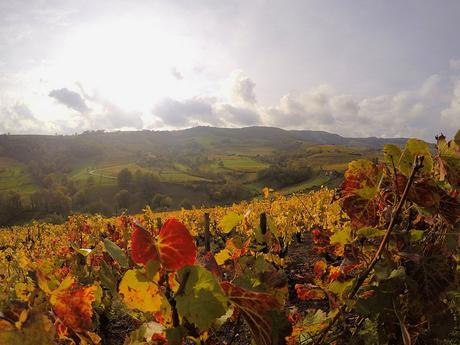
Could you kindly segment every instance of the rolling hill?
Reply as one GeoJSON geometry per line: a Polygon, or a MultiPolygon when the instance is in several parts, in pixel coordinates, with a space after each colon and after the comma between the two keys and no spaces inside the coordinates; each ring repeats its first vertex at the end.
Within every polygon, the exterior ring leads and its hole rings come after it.
{"type": "Polygon", "coordinates": [[[386,143],[402,144],[407,140],[403,138],[384,139],[380,138],[348,138],[326,132],[303,130],[286,130],[270,127],[225,128],[196,127],[190,129],[171,131],[124,131],[115,132],[93,131],[75,135],[0,135],[0,192],[5,193],[18,193],[27,209],[39,203],[42,213],[49,213],[54,210],[46,201],[34,202],[43,199],[42,195],[62,195],[66,198],[55,202],[69,204],[65,212],[81,211],[88,212],[118,213],[123,207],[135,212],[147,204],[159,208],[171,208],[223,204],[252,197],[259,194],[261,188],[268,185],[286,193],[314,189],[322,185],[337,186],[348,162],[361,158],[377,158],[381,153],[381,146],[386,143]],[[127,186],[121,187],[117,177],[123,170],[131,172],[132,178],[127,186]],[[128,196],[120,196],[121,191],[128,196]],[[87,205],[83,209],[78,204],[87,205]]]}

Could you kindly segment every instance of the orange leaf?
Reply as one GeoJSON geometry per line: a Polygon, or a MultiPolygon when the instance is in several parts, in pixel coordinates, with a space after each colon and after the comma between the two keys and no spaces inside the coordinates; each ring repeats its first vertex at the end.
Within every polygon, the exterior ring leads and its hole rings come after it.
{"type": "Polygon", "coordinates": [[[295,287],[296,292],[299,299],[303,301],[312,300],[323,300],[326,296],[323,290],[321,290],[318,286],[311,284],[296,284],[295,287]]]}
{"type": "Polygon", "coordinates": [[[53,307],[54,312],[65,325],[77,332],[82,332],[91,329],[92,323],[92,302],[95,301],[95,292],[98,288],[95,286],[81,286],[71,278],[63,281],[60,287],[53,292],[50,300],[53,307]]]}
{"type": "Polygon", "coordinates": [[[140,224],[132,223],[135,229],[132,234],[131,239],[132,239],[131,248],[131,255],[134,262],[140,264],[146,264],[149,260],[158,261],[159,258],[157,248],[155,244],[154,240],[150,233],[145,230],[140,224]]]}
{"type": "Polygon", "coordinates": [[[160,230],[159,239],[159,249],[162,265],[168,270],[178,270],[186,266],[193,265],[195,262],[197,249],[193,238],[185,226],[174,218],[166,221],[160,230]]]}
{"type": "Polygon", "coordinates": [[[314,267],[314,272],[315,276],[317,279],[321,279],[324,274],[326,270],[327,266],[326,262],[323,260],[319,260],[315,262],[314,267]]]}

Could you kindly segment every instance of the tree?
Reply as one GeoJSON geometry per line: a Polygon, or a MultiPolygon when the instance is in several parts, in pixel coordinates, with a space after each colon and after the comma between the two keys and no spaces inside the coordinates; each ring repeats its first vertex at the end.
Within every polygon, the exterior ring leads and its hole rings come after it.
{"type": "Polygon", "coordinates": [[[119,188],[123,189],[127,189],[132,182],[133,177],[131,172],[129,169],[125,168],[121,170],[120,170],[117,176],[117,181],[119,188]]]}
{"type": "Polygon", "coordinates": [[[128,190],[124,189],[118,192],[115,197],[117,204],[118,208],[123,209],[128,209],[130,204],[130,194],[128,190]]]}
{"type": "Polygon", "coordinates": [[[183,199],[180,204],[179,207],[182,208],[187,209],[191,209],[192,207],[192,206],[191,202],[187,199],[183,199]]]}

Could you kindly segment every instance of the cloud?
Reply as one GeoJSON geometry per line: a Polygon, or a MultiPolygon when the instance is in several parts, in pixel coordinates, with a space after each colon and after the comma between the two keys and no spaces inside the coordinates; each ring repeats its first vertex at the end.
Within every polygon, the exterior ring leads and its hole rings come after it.
{"type": "Polygon", "coordinates": [[[216,126],[221,124],[219,120],[215,116],[212,106],[213,100],[198,98],[194,98],[180,101],[170,98],[165,98],[156,105],[152,111],[153,115],[157,117],[164,125],[174,127],[186,127],[190,126],[203,125],[203,124],[216,126]]]}
{"type": "Polygon", "coordinates": [[[143,129],[143,122],[141,116],[141,112],[135,111],[126,111],[111,103],[107,102],[103,106],[102,111],[98,113],[92,114],[91,118],[93,123],[93,127],[101,129],[106,129],[110,130],[119,129],[143,129]]]}
{"type": "Polygon", "coordinates": [[[256,110],[248,108],[240,107],[229,104],[216,104],[214,107],[216,113],[222,122],[226,123],[229,126],[246,126],[257,125],[261,124],[261,120],[260,115],[256,110]]]}
{"type": "Polygon", "coordinates": [[[115,130],[130,129],[143,129],[142,113],[138,111],[128,111],[121,108],[112,102],[99,96],[97,93],[91,95],[87,93],[81,83],[77,83],[81,93],[74,92],[66,88],[52,90],[48,95],[55,99],[60,103],[65,105],[78,113],[71,114],[67,120],[59,120],[59,125],[65,132],[70,133],[78,131],[97,129],[115,130]]]}
{"type": "Polygon", "coordinates": [[[66,88],[62,88],[60,89],[52,90],[49,94],[49,96],[55,99],[60,103],[63,104],[69,108],[74,110],[80,113],[85,113],[91,110],[86,104],[84,100],[79,93],[70,90],[66,88]]]}
{"type": "Polygon", "coordinates": [[[324,85],[301,93],[289,93],[282,97],[276,106],[264,108],[259,108],[260,113],[265,111],[267,123],[284,128],[322,130],[341,134],[347,136],[377,136],[381,137],[416,136],[429,140],[433,140],[434,136],[441,131],[452,135],[456,129],[460,128],[460,79],[453,84],[449,77],[437,75],[431,75],[419,87],[390,94],[359,98],[352,95],[338,93],[332,88],[324,85]]]}
{"type": "Polygon", "coordinates": [[[456,79],[454,83],[454,89],[451,100],[448,107],[441,112],[441,122],[444,128],[453,127],[460,130],[460,79],[456,79]]]}
{"type": "Polygon", "coordinates": [[[215,98],[201,98],[197,97],[195,98],[180,100],[165,98],[153,107],[152,113],[156,118],[155,126],[164,127],[182,128],[200,125],[221,126],[227,127],[242,126],[261,124],[261,120],[260,115],[257,110],[239,105],[233,105],[228,103],[224,103],[215,98]]]}
{"type": "Polygon", "coordinates": [[[256,102],[255,87],[256,83],[241,70],[237,70],[232,73],[232,83],[233,81],[232,90],[232,98],[234,102],[240,103],[244,103],[255,104],[256,102]]]}
{"type": "Polygon", "coordinates": [[[59,128],[53,124],[48,122],[43,122],[37,119],[26,105],[22,103],[17,103],[10,106],[0,105],[0,133],[27,134],[31,133],[40,134],[49,134],[59,130],[59,128]]]}

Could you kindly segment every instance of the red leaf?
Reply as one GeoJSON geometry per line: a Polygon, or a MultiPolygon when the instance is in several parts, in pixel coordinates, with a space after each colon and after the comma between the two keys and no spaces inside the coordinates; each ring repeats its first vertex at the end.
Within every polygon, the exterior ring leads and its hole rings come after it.
{"type": "Polygon", "coordinates": [[[208,252],[203,256],[202,261],[203,266],[215,276],[220,278],[220,274],[219,267],[214,256],[211,252],[208,252]]]}
{"type": "Polygon", "coordinates": [[[345,211],[350,218],[353,226],[357,228],[367,226],[374,226],[378,224],[379,216],[378,212],[379,208],[379,203],[377,198],[372,199],[368,200],[356,195],[350,195],[343,198],[342,206],[345,211]]]}
{"type": "Polygon", "coordinates": [[[174,218],[166,221],[160,230],[159,239],[159,251],[162,264],[167,270],[178,270],[186,266],[193,265],[195,262],[197,249],[193,238],[185,226],[174,218]]]}
{"type": "Polygon", "coordinates": [[[145,230],[140,224],[133,223],[133,226],[135,229],[132,234],[131,252],[133,261],[136,263],[145,265],[149,260],[158,261],[159,258],[158,251],[153,238],[150,233],[145,230]]]}
{"type": "Polygon", "coordinates": [[[225,281],[220,283],[222,288],[228,297],[230,302],[238,308],[249,326],[254,340],[257,345],[272,345],[272,330],[274,326],[269,315],[269,311],[281,308],[274,296],[266,293],[257,293],[243,289],[228,282],[225,281]]]}
{"type": "Polygon", "coordinates": [[[369,161],[363,160],[350,162],[346,172],[344,181],[342,185],[343,201],[343,208],[350,218],[354,227],[373,226],[377,224],[379,219],[378,215],[379,203],[379,191],[378,187],[381,175],[381,168],[369,161]]]}

